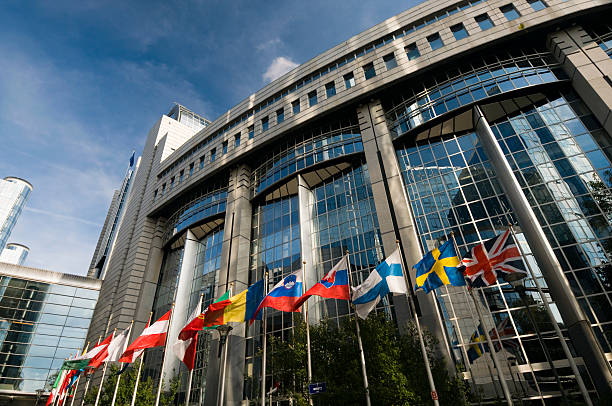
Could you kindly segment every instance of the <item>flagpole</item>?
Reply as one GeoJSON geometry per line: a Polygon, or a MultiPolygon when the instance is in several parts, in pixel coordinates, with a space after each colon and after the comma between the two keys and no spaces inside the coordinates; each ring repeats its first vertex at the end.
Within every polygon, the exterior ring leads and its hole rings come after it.
{"type": "MultiPolygon", "coordinates": [[[[262,348],[263,346],[262,363],[261,390],[261,406],[265,406],[266,401],[265,397],[266,379],[266,369],[267,347],[267,311],[266,307],[262,308],[263,327],[262,348]]],[[[264,277],[265,280],[264,285],[264,298],[268,293],[269,275],[266,270],[264,277]]]]}
{"type": "MultiPolygon", "coordinates": [[[[120,383],[121,377],[121,375],[118,375],[111,404],[111,406],[115,405],[118,389],[120,383]]],[[[126,347],[130,340],[132,335],[134,320],[132,319],[130,326],[130,331],[126,341],[124,345],[123,351],[125,351],[126,347]]]]}
{"type": "MultiPolygon", "coordinates": [[[[163,371],[166,359],[166,354],[168,342],[169,328],[166,333],[162,362],[160,373],[160,378],[156,397],[155,406],[159,406],[161,392],[163,385],[163,371]]],[[[168,322],[168,326],[172,326],[171,325],[174,313],[174,307],[175,303],[173,302],[171,307],[171,311],[170,316],[168,322]]]]}
{"type": "MultiPolygon", "coordinates": [[[[103,372],[99,387],[94,406],[98,406],[99,400],[103,385],[106,372],[108,365],[108,361],[105,361],[104,365],[103,372]]],[[[115,328],[112,335],[111,342],[113,338],[114,339],[116,331],[116,328],[115,328]]]]}
{"type": "MultiPolygon", "coordinates": [[[[93,373],[87,373],[87,371],[85,371],[86,375],[86,385],[84,391],[82,400],[81,405],[82,406],[84,405],[85,397],[86,397],[89,386],[92,376],[93,373]]],[[[96,346],[100,343],[102,336],[100,335],[98,340],[96,346]]]]}
{"type": "MultiPolygon", "coordinates": [[[[360,355],[360,360],[362,372],[362,376],[363,382],[366,398],[366,405],[371,406],[369,387],[367,372],[364,353],[360,331],[360,328],[358,320],[359,316],[354,312],[355,321],[356,325],[356,332],[358,344],[360,355]]],[[[349,252],[350,251],[346,250],[346,258],[347,270],[349,293],[349,301],[350,305],[354,307],[352,300],[352,292],[351,277],[349,256],[349,252]]]]}
{"type": "MultiPolygon", "coordinates": [[[[70,405],[71,406],[73,406],[77,391],[78,391],[78,387],[80,382],[81,374],[79,374],[79,378],[78,376],[75,386],[75,387],[70,405]]],[[[90,342],[87,342],[87,343],[82,355],[86,354],[87,353],[90,342]]],[[[85,373],[85,369],[83,369],[83,373],[85,373]]]]}
{"type": "MultiPolygon", "coordinates": [[[[575,376],[586,405],[592,406],[592,404],[590,396],[575,362],[575,360],[568,347],[562,332],[556,320],[544,293],[528,261],[526,259],[525,262],[529,273],[539,294],[545,308],[557,335],[561,343],[562,348],[566,357],[575,376]]],[[[509,228],[512,234],[514,241],[522,256],[525,257],[524,253],[518,240],[517,240],[515,232],[512,224],[509,224],[509,228]]]]}
{"type": "MultiPolygon", "coordinates": [[[[131,406],[135,406],[140,377],[141,375],[142,366],[144,362],[144,358],[145,354],[144,350],[142,350],[142,355],[140,359],[140,362],[135,382],[132,399],[131,402],[131,406]]],[[[150,312],[150,316],[148,322],[147,321],[147,326],[149,325],[152,317],[153,312],[150,312]]]]}
{"type": "MultiPolygon", "coordinates": [[[[185,405],[188,406],[190,401],[190,395],[192,384],[193,378],[193,374],[195,367],[195,360],[196,354],[194,354],[194,363],[193,367],[190,372],[186,394],[186,401],[185,405]]],[[[198,305],[199,307],[198,311],[201,313],[202,309],[203,297],[204,293],[202,291],[201,293],[199,303],[198,305]]],[[[196,331],[196,335],[194,339],[196,340],[196,346],[195,350],[197,354],[197,339],[198,334],[196,331]]]]}
{"type": "MultiPolygon", "coordinates": [[[[304,304],[304,316],[306,327],[307,356],[307,361],[308,381],[309,385],[312,381],[312,362],[311,358],[310,337],[309,325],[308,306],[308,300],[304,304]]],[[[305,269],[306,261],[303,261],[302,272],[302,296],[306,291],[306,284],[305,269]]],[[[312,396],[309,395],[309,404],[313,406],[313,401],[312,396]]]]}

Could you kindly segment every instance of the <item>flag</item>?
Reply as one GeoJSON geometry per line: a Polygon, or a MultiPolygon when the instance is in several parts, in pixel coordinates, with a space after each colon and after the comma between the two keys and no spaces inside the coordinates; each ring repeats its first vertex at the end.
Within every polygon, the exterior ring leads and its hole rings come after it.
{"type": "Polygon", "coordinates": [[[125,329],[122,333],[113,338],[107,348],[107,357],[105,361],[118,361],[121,356],[126,349],[132,326],[131,324],[129,327],[125,329]]]}
{"type": "Polygon", "coordinates": [[[473,287],[477,287],[488,286],[496,283],[498,276],[507,281],[511,281],[519,279],[526,276],[526,272],[524,268],[520,253],[509,230],[498,236],[488,240],[472,249],[469,253],[464,256],[461,262],[461,269],[471,281],[473,287]]]}
{"type": "Polygon", "coordinates": [[[372,271],[366,280],[360,285],[352,289],[352,301],[355,306],[356,314],[363,319],[373,310],[378,302],[386,295],[391,292],[393,293],[406,294],[408,291],[405,282],[401,262],[401,256],[398,248],[388,257],[372,271]]]}
{"type": "MultiPolygon", "coordinates": [[[[190,371],[193,369],[195,361],[195,355],[196,351],[198,330],[194,330],[192,329],[188,330],[189,334],[184,334],[182,335],[184,328],[179,335],[176,342],[172,346],[173,350],[177,356],[186,366],[190,371]]],[[[195,319],[201,319],[202,295],[198,303],[187,320],[188,320],[186,327],[190,325],[195,319]]]]}
{"type": "Polygon", "coordinates": [[[169,320],[172,310],[170,310],[154,323],[143,330],[140,336],[131,344],[128,347],[120,358],[118,362],[129,363],[134,362],[142,352],[139,350],[165,345],[166,338],[169,324],[169,320]]]}
{"type": "Polygon", "coordinates": [[[325,275],[321,281],[317,283],[302,295],[298,301],[294,304],[294,311],[297,311],[299,308],[310,296],[315,295],[326,298],[330,298],[344,300],[350,300],[350,296],[348,280],[349,275],[348,270],[348,253],[325,275]]]}
{"type": "Polygon", "coordinates": [[[470,341],[470,346],[467,352],[468,358],[470,363],[472,363],[486,352],[489,352],[488,346],[485,342],[486,340],[482,326],[482,324],[479,324],[477,329],[472,335],[470,341]]]}
{"type": "Polygon", "coordinates": [[[105,340],[100,343],[89,352],[86,356],[93,354],[89,361],[88,366],[90,368],[98,368],[106,359],[108,355],[108,351],[107,349],[114,335],[114,331],[112,334],[108,336],[105,340]]]}
{"type": "Polygon", "coordinates": [[[415,290],[421,288],[427,293],[443,285],[464,286],[466,283],[463,275],[458,268],[460,262],[456,253],[453,240],[448,240],[438,248],[427,253],[414,267],[416,271],[416,279],[415,290]]]}
{"type": "Polygon", "coordinates": [[[300,269],[285,277],[273,287],[271,291],[263,299],[250,319],[252,321],[256,319],[261,309],[265,307],[273,308],[281,311],[288,312],[294,311],[294,304],[298,301],[302,294],[302,270],[300,269]]]}
{"type": "Polygon", "coordinates": [[[58,396],[59,395],[59,391],[62,385],[68,371],[62,368],[58,372],[56,379],[53,384],[51,392],[47,400],[46,405],[47,406],[51,405],[58,396]]]}
{"type": "Polygon", "coordinates": [[[505,337],[511,337],[515,335],[514,329],[509,322],[510,321],[509,317],[506,317],[494,328],[489,332],[491,338],[496,352],[500,351],[502,346],[507,347],[514,350],[518,347],[517,343],[511,340],[500,340],[505,337]],[[500,346],[500,341],[502,345],[500,346]]]}
{"type": "MultiPolygon", "coordinates": [[[[205,311],[200,313],[198,317],[190,321],[180,332],[178,338],[182,340],[185,340],[192,336],[193,332],[203,331],[201,330],[216,328],[216,326],[212,327],[206,327],[204,324],[205,315],[207,311],[208,312],[210,305],[205,311]]],[[[214,303],[220,302],[228,299],[231,291],[226,291],[223,295],[213,302],[214,303]]]]}
{"type": "Polygon", "coordinates": [[[249,287],[240,293],[228,299],[216,302],[210,305],[205,313],[203,325],[208,327],[222,325],[231,322],[242,322],[256,319],[261,320],[261,314],[256,314],[261,303],[264,298],[264,281],[260,280],[249,287]]]}

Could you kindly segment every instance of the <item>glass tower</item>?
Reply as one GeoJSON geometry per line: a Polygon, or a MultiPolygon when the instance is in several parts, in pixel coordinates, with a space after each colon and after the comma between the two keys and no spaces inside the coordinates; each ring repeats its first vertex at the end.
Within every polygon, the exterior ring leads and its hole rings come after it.
{"type": "Polygon", "coordinates": [[[7,177],[0,181],[0,250],[4,248],[16,222],[23,209],[24,205],[32,190],[32,185],[26,181],[15,177],[7,177]]]}

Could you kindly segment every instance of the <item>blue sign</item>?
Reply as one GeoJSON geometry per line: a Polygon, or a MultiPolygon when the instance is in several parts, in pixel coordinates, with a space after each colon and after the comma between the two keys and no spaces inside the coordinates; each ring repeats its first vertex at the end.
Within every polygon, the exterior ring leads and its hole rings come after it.
{"type": "Polygon", "coordinates": [[[314,395],[312,394],[317,394],[321,393],[326,392],[326,382],[323,382],[319,383],[315,383],[309,384],[309,394],[314,395]]]}

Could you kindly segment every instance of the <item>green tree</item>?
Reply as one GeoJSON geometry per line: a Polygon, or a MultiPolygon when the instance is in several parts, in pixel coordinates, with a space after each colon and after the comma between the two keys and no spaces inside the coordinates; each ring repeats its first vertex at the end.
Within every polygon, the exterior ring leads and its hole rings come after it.
{"type": "MultiPolygon", "coordinates": [[[[137,373],[139,365],[139,361],[131,366],[126,372],[122,373],[117,393],[116,406],[130,406],[131,404],[137,373]]],[[[141,375],[136,400],[136,406],[149,406],[155,403],[157,392],[157,388],[150,377],[143,379],[141,375]]],[[[113,364],[107,371],[105,382],[103,384],[99,404],[101,406],[107,406],[111,404],[118,377],[117,373],[120,369],[113,364]]],[[[162,393],[160,401],[161,405],[166,406],[174,404],[179,385],[179,380],[176,376],[170,382],[166,391],[162,393]]],[[[97,394],[98,393],[91,385],[85,398],[85,405],[89,406],[94,405],[97,394]]]]}
{"type": "MultiPolygon", "coordinates": [[[[430,391],[415,326],[410,325],[405,334],[400,335],[394,323],[379,315],[372,315],[360,323],[372,402],[377,405],[404,405],[427,404],[431,402],[430,391]]],[[[327,392],[316,396],[316,405],[360,405],[365,403],[365,398],[354,318],[348,318],[338,327],[334,324],[326,321],[310,328],[313,371],[313,381],[327,383],[327,392]]],[[[305,324],[299,318],[292,335],[284,341],[271,337],[269,352],[269,364],[274,373],[274,381],[280,383],[280,396],[293,398],[300,405],[306,405],[308,397],[307,362],[305,324]]],[[[466,403],[467,388],[461,379],[449,376],[442,359],[433,351],[437,343],[431,334],[425,333],[425,339],[428,350],[430,362],[441,404],[450,405],[462,405],[466,403]]]]}

